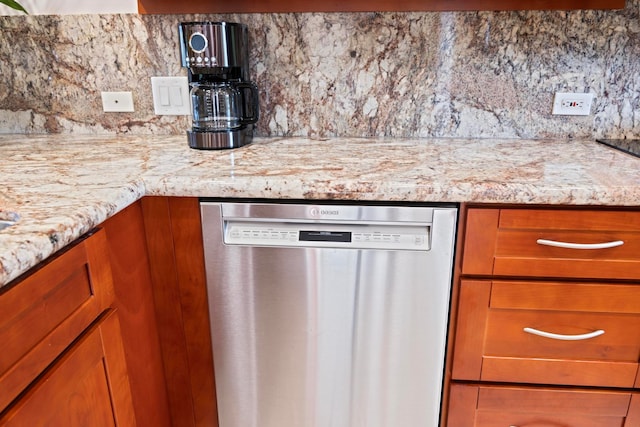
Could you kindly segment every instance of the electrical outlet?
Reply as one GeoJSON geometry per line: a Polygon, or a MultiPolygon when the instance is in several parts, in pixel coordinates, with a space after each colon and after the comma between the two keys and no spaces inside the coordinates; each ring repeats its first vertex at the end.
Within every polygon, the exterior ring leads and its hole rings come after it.
{"type": "Polygon", "coordinates": [[[554,115],[582,115],[586,116],[590,114],[591,106],[593,98],[593,94],[589,93],[562,93],[558,92],[555,95],[552,113],[554,115]]]}
{"type": "Polygon", "coordinates": [[[125,91],[127,92],[101,92],[102,103],[104,112],[134,112],[133,98],[131,92],[125,91]]]}
{"type": "Polygon", "coordinates": [[[152,90],[154,107],[154,111],[156,115],[191,115],[189,87],[187,77],[151,77],[152,90]]]}

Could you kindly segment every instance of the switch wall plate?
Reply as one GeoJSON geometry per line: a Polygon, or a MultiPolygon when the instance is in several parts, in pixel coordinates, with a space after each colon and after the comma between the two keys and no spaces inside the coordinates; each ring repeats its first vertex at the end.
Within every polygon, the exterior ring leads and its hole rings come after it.
{"type": "Polygon", "coordinates": [[[120,92],[101,92],[102,103],[104,112],[134,112],[134,106],[133,101],[132,92],[128,91],[122,91],[120,92]]]}
{"type": "Polygon", "coordinates": [[[188,81],[187,77],[151,77],[152,90],[154,107],[154,111],[156,115],[190,115],[191,111],[189,89],[188,81]]]}
{"type": "Polygon", "coordinates": [[[593,97],[593,94],[589,93],[563,93],[559,92],[555,94],[552,115],[582,115],[586,116],[590,114],[593,97]]]}

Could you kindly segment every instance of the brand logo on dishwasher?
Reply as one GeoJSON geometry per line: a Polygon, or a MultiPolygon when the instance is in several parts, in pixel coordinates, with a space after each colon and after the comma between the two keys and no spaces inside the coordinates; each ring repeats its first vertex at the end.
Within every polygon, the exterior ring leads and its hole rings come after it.
{"type": "Polygon", "coordinates": [[[326,209],[315,207],[314,207],[309,210],[309,214],[314,217],[325,216],[336,216],[340,214],[340,211],[337,209],[326,209]]]}

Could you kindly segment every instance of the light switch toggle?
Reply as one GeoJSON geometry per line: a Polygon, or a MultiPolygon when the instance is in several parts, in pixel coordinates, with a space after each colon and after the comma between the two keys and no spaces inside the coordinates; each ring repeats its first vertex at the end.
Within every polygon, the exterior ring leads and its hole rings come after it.
{"type": "Polygon", "coordinates": [[[154,111],[156,115],[190,115],[191,113],[189,102],[189,89],[187,77],[151,77],[152,90],[154,105],[154,111]]]}
{"type": "Polygon", "coordinates": [[[167,107],[171,105],[171,102],[169,94],[169,87],[165,86],[160,86],[159,88],[160,100],[160,105],[163,107],[167,107]]]}

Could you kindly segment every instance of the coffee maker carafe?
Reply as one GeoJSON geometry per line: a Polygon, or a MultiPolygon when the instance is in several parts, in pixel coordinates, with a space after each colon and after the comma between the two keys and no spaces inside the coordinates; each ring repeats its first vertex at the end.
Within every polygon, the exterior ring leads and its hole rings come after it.
{"type": "Polygon", "coordinates": [[[182,65],[187,68],[192,109],[192,129],[187,131],[189,147],[201,149],[220,149],[241,147],[252,141],[254,125],[259,118],[258,87],[249,79],[248,68],[248,28],[243,24],[224,22],[187,22],[179,24],[182,65]]]}

